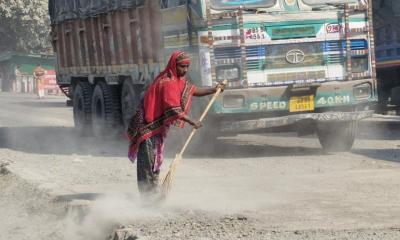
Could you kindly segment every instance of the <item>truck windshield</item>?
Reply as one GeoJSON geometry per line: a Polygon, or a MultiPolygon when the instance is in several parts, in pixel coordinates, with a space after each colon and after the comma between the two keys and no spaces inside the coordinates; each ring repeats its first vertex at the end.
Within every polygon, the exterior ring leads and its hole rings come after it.
{"type": "Polygon", "coordinates": [[[336,5],[334,4],[354,3],[355,3],[359,0],[304,0],[302,1],[308,5],[314,6],[318,6],[330,4],[336,5]]]}
{"type": "Polygon", "coordinates": [[[274,6],[276,4],[276,0],[211,0],[211,4],[212,8],[217,9],[234,9],[240,6],[244,7],[245,8],[266,8],[274,6]]]}

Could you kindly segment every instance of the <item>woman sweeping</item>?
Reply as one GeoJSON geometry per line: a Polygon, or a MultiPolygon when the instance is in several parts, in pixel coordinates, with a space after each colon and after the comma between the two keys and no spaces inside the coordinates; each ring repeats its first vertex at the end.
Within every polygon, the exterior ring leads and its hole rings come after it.
{"type": "Polygon", "coordinates": [[[196,129],[201,127],[202,123],[187,116],[192,102],[192,96],[199,97],[214,94],[220,87],[223,91],[224,85],[219,83],[216,87],[202,88],[198,88],[186,80],[186,76],[190,63],[189,57],[182,51],[174,51],[171,56],[166,69],[157,76],[146,92],[137,110],[130,123],[127,131],[130,142],[128,157],[133,163],[137,158],[137,175],[139,191],[143,193],[151,193],[157,190],[159,172],[163,161],[164,143],[169,129],[171,125],[177,126],[183,128],[185,122],[191,125],[196,129]]]}

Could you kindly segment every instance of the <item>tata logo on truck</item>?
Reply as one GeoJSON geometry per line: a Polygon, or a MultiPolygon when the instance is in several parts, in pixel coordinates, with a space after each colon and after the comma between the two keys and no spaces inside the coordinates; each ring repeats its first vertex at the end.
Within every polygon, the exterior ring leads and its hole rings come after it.
{"type": "Polygon", "coordinates": [[[305,57],[305,53],[302,51],[298,49],[294,49],[289,51],[286,53],[286,61],[292,64],[298,64],[304,61],[305,57]]]}

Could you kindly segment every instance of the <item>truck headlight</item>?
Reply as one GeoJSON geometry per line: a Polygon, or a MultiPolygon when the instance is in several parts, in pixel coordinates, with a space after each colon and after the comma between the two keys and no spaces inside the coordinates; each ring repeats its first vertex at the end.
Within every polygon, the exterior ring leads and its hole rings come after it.
{"type": "Polygon", "coordinates": [[[231,81],[239,80],[240,76],[239,66],[220,66],[216,68],[216,70],[217,80],[220,81],[226,80],[231,81]]]}
{"type": "Polygon", "coordinates": [[[353,94],[354,96],[357,100],[369,98],[371,97],[372,89],[371,84],[369,83],[364,83],[353,87],[353,94]]]}

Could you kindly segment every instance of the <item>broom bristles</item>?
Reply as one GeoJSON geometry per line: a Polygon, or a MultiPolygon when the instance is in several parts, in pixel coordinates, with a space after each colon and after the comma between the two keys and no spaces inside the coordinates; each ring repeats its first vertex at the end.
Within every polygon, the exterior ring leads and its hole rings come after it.
{"type": "Polygon", "coordinates": [[[161,192],[163,195],[163,197],[167,197],[165,196],[170,192],[172,185],[173,179],[174,181],[175,171],[177,166],[181,159],[181,155],[179,154],[177,154],[174,160],[171,164],[168,172],[164,178],[162,184],[161,189],[162,187],[161,192]]]}

